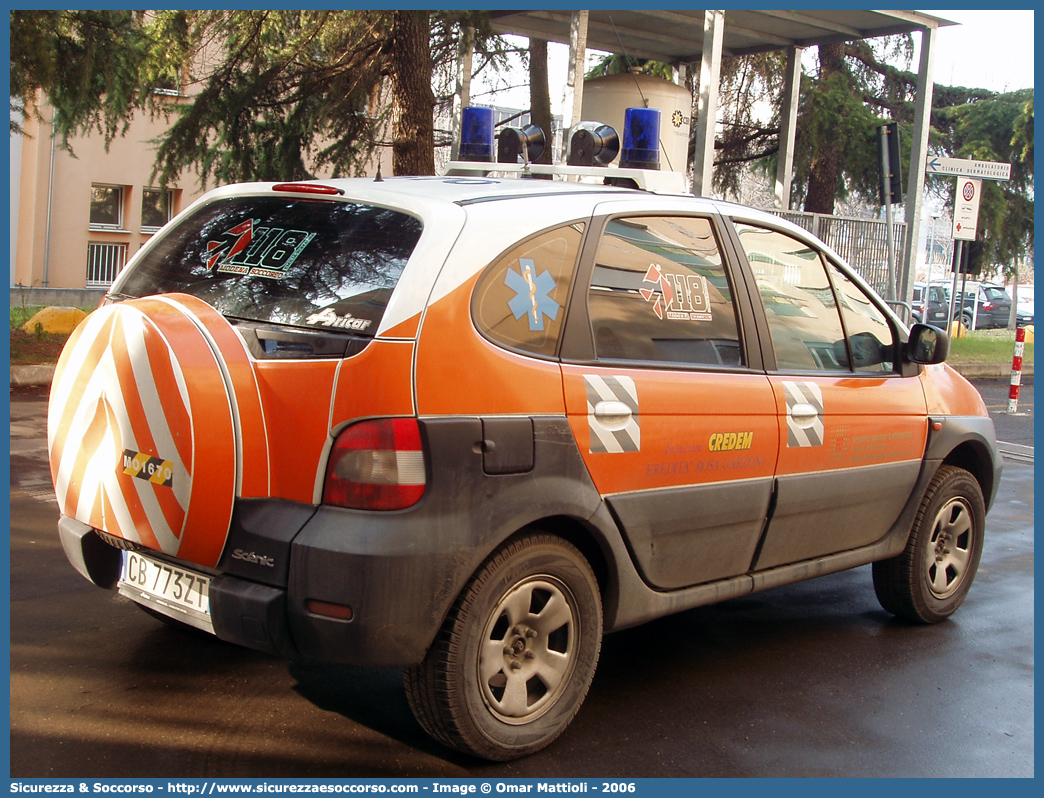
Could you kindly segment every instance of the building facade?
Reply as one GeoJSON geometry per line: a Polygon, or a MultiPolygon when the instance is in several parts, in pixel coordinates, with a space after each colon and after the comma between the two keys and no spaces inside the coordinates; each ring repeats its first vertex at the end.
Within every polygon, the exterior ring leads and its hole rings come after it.
{"type": "Polygon", "coordinates": [[[24,136],[11,135],[12,210],[11,215],[12,251],[11,288],[106,289],[126,262],[167,221],[204,192],[195,176],[181,174],[174,185],[161,188],[153,182],[154,140],[167,129],[166,119],[140,114],[131,121],[127,134],[113,140],[107,149],[100,134],[70,138],[71,152],[62,148],[52,136],[50,124],[29,117],[23,121],[24,136]]]}

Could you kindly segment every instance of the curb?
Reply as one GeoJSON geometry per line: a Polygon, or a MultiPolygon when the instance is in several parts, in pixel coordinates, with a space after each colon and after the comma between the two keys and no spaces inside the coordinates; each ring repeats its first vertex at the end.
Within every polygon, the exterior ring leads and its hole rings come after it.
{"type": "Polygon", "coordinates": [[[49,385],[55,372],[55,365],[45,365],[11,366],[10,371],[10,387],[41,386],[49,385]]]}
{"type": "MultiPolygon", "coordinates": [[[[10,387],[41,386],[50,385],[55,369],[55,365],[30,365],[28,366],[12,366],[10,370],[10,387]]],[[[966,364],[951,364],[956,371],[966,378],[971,379],[1002,379],[1009,378],[1011,374],[1011,364],[983,364],[970,363],[966,364]]],[[[1033,363],[1025,363],[1022,372],[1024,376],[1033,377],[1033,363]]]]}
{"type": "MultiPolygon", "coordinates": [[[[954,369],[967,379],[1008,379],[1012,374],[1012,364],[980,363],[967,363],[965,364],[950,364],[954,369]]],[[[1034,372],[1032,363],[1023,363],[1022,376],[1032,377],[1034,372]]]]}

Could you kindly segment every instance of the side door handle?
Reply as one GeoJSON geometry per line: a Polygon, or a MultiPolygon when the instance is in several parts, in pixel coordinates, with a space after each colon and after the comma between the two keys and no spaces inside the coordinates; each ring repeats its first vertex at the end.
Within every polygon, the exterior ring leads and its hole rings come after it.
{"type": "Polygon", "coordinates": [[[596,404],[594,410],[594,415],[598,422],[608,429],[615,430],[624,428],[630,421],[633,414],[631,408],[623,402],[612,400],[607,401],[601,401],[596,404]]]}
{"type": "Polygon", "coordinates": [[[819,411],[813,405],[806,403],[800,403],[794,405],[790,410],[790,416],[797,424],[803,427],[807,427],[814,423],[819,416],[819,411]]]}

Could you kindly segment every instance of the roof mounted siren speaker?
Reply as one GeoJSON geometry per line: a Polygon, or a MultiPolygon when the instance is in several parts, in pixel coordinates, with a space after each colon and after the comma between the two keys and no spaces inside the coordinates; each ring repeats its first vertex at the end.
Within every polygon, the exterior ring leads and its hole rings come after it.
{"type": "Polygon", "coordinates": [[[578,166],[607,166],[616,156],[621,148],[617,131],[611,126],[596,122],[581,121],[574,128],[570,140],[567,164],[578,166]]]}
{"type": "Polygon", "coordinates": [[[530,124],[522,128],[508,127],[502,129],[498,136],[497,160],[501,163],[518,163],[520,158],[523,164],[529,164],[539,159],[545,148],[546,138],[543,129],[536,125],[530,124]]]}
{"type": "Polygon", "coordinates": [[[659,170],[660,152],[659,146],[660,110],[651,108],[626,108],[624,116],[624,124],[623,143],[620,166],[624,168],[633,168],[659,170]]]}
{"type": "Polygon", "coordinates": [[[494,118],[493,109],[488,107],[469,106],[462,109],[461,126],[461,138],[459,156],[461,160],[471,161],[494,162],[494,118]]]}

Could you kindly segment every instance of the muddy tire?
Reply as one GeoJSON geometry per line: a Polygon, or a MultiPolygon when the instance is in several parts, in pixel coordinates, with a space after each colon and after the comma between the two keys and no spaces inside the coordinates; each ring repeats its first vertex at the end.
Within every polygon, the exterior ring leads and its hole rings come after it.
{"type": "Polygon", "coordinates": [[[596,579],[587,561],[574,546],[554,536],[533,533],[510,542],[485,561],[459,597],[424,661],[403,674],[408,701],[419,723],[435,739],[452,748],[487,759],[503,761],[527,755],[547,746],[565,730],[584,700],[596,669],[602,634],[601,600],[596,579]]]}
{"type": "Polygon", "coordinates": [[[939,622],[950,616],[963,602],[973,581],[981,557],[985,518],[985,506],[980,486],[970,473],[958,467],[943,465],[929,484],[917,513],[906,548],[898,557],[873,563],[873,582],[878,599],[884,609],[905,620],[926,624],[939,622]]]}

